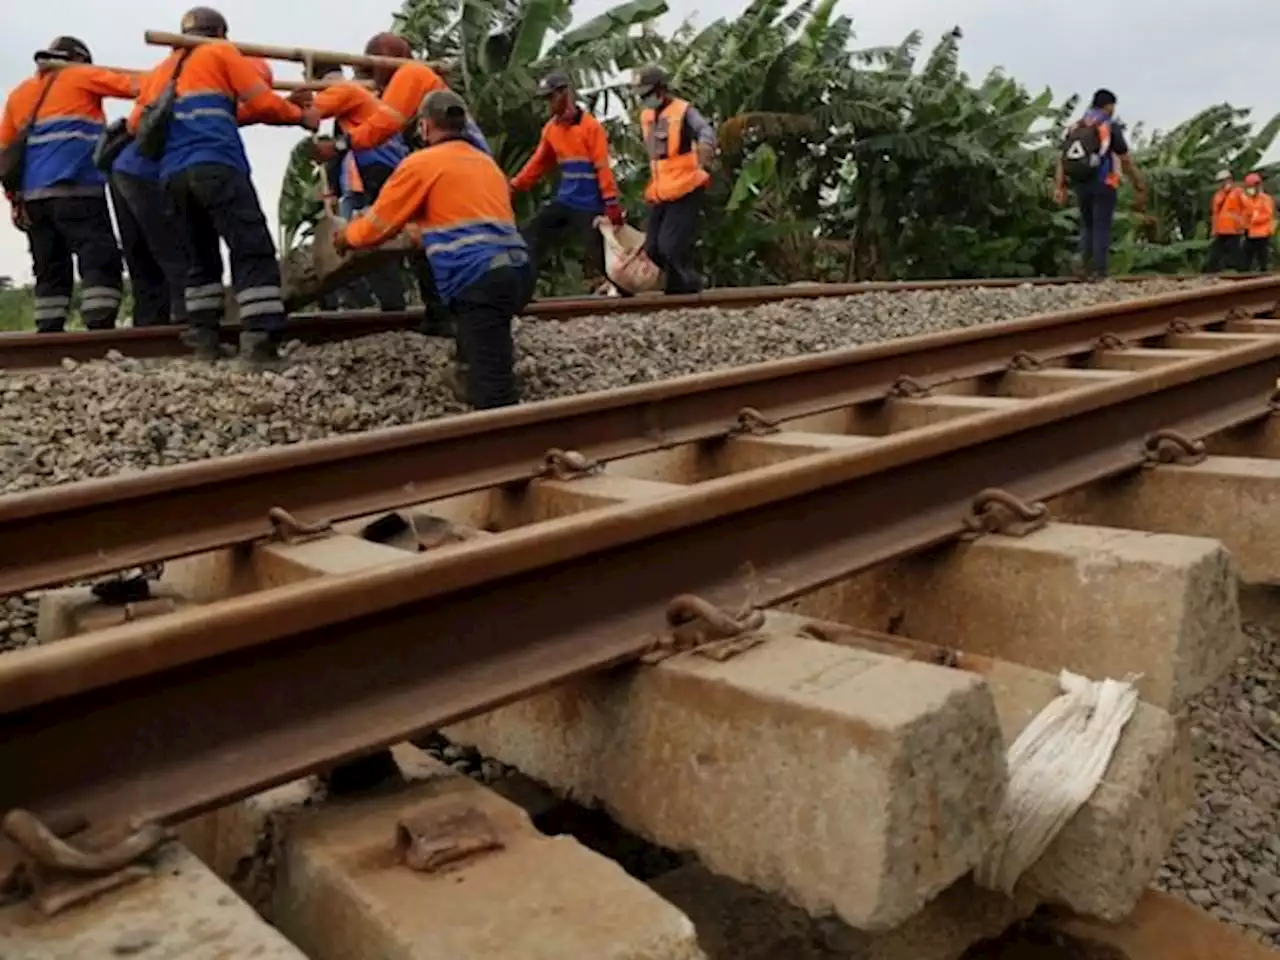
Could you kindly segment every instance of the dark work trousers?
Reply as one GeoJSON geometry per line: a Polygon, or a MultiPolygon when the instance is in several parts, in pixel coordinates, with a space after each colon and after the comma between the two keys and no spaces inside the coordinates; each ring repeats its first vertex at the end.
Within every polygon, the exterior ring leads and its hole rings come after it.
{"type": "Polygon", "coordinates": [[[218,239],[225,242],[230,252],[232,281],[244,330],[277,333],[282,330],[286,315],[281,297],[281,275],[274,244],[255,189],[247,175],[229,166],[209,164],[190,167],[168,180],[168,188],[180,216],[187,224],[192,256],[184,294],[192,328],[217,328],[223,308],[222,265],[218,239]]]}
{"type": "Polygon", "coordinates": [[[694,265],[694,248],[697,237],[698,218],[705,196],[705,188],[699,188],[675,201],[651,205],[646,229],[646,253],[655,264],[665,271],[665,294],[698,293],[703,289],[703,282],[694,265]]]}
{"type": "Polygon", "coordinates": [[[113,229],[105,192],[97,196],[53,197],[28,201],[25,205],[30,222],[28,238],[35,276],[34,302],[36,326],[39,332],[60,332],[64,330],[70,309],[74,283],[73,257],[78,264],[81,282],[81,317],[87,329],[109,329],[114,327],[122,299],[122,260],[113,229]]]}
{"type": "Polygon", "coordinates": [[[172,200],[160,183],[131,175],[116,173],[111,176],[111,194],[120,233],[122,253],[128,269],[134,301],[133,322],[135,327],[187,323],[185,290],[190,254],[185,225],[178,217],[172,200]]]}
{"type": "MultiPolygon", "coordinates": [[[[399,264],[393,261],[382,264],[364,276],[368,286],[383,311],[398,312],[406,310],[406,302],[399,264]]],[[[394,169],[384,164],[372,164],[359,168],[364,192],[353,194],[344,199],[345,212],[362,210],[372,205],[394,169]]]]}
{"type": "Polygon", "coordinates": [[[494,261],[498,263],[473,284],[463,289],[449,304],[455,320],[458,356],[465,370],[465,384],[468,401],[475,410],[489,409],[519,403],[519,395],[514,370],[513,317],[524,308],[532,294],[535,276],[531,260],[522,252],[499,255],[494,261]]]}
{"type": "Polygon", "coordinates": [[[1083,265],[1087,276],[1100,279],[1107,277],[1112,228],[1117,202],[1117,190],[1103,183],[1089,183],[1076,188],[1081,223],[1080,236],[1080,251],[1083,265]]]}
{"type": "Polygon", "coordinates": [[[572,208],[556,200],[551,200],[543,206],[521,230],[536,270],[544,258],[546,251],[557,238],[567,231],[578,234],[584,246],[585,256],[584,266],[588,276],[604,276],[605,271],[603,238],[593,223],[600,213],[572,208]]]}
{"type": "Polygon", "coordinates": [[[1253,271],[1264,273],[1269,271],[1272,242],[1272,237],[1263,237],[1255,238],[1251,237],[1245,240],[1244,255],[1241,267],[1246,271],[1253,271]]]}
{"type": "Polygon", "coordinates": [[[1241,264],[1243,238],[1239,235],[1216,235],[1211,239],[1205,268],[1207,273],[1216,273],[1221,271],[1238,269],[1241,264]]]}

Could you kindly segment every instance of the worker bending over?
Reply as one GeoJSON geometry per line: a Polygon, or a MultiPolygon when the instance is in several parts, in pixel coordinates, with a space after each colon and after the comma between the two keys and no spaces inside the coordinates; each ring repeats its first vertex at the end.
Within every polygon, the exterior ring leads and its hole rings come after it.
{"type": "Polygon", "coordinates": [[[1212,273],[1239,268],[1243,254],[1243,242],[1246,231],[1246,203],[1244,193],[1234,181],[1230,170],[1223,169],[1215,177],[1218,187],[1211,201],[1211,240],[1206,265],[1206,272],[1212,273]]]}
{"type": "Polygon", "coordinates": [[[1268,272],[1274,233],[1276,208],[1274,198],[1262,189],[1262,176],[1254,171],[1245,177],[1244,200],[1247,236],[1245,244],[1242,268],[1247,271],[1268,272]]]}
{"type": "MultiPolygon", "coordinates": [[[[326,167],[328,186],[338,197],[340,215],[348,220],[372,204],[396,167],[410,152],[399,132],[379,145],[368,149],[350,149],[337,153],[326,167]]],[[[311,79],[327,81],[330,85],[310,98],[310,103],[319,119],[334,118],[336,139],[347,135],[350,130],[389,110],[373,91],[359,83],[345,80],[340,65],[317,64],[311,79]]],[[[389,262],[380,265],[363,278],[383,311],[402,311],[407,307],[398,263],[389,262]]],[[[365,283],[355,287],[358,296],[363,296],[365,283]]]]}
{"type": "MultiPolygon", "coordinates": [[[[223,308],[222,263],[218,240],[225,242],[230,252],[232,280],[243,330],[240,342],[240,359],[256,367],[276,364],[285,318],[280,273],[274,243],[250,176],[250,168],[239,131],[238,117],[282,125],[318,126],[316,116],[277,96],[252,62],[227,41],[172,52],[148,77],[128,126],[136,135],[144,107],[155,102],[172,80],[175,94],[160,159],[160,174],[189,233],[192,257],[184,293],[190,326],[184,338],[200,358],[212,360],[220,356],[218,327],[223,308]]],[[[181,33],[226,41],[228,23],[212,8],[196,7],[182,18],[181,33]]]]}
{"type": "Polygon", "coordinates": [[[419,135],[428,146],[411,154],[396,170],[371,208],[334,236],[338,251],[375,247],[411,223],[422,231],[422,241],[442,299],[454,315],[459,357],[464,369],[467,398],[474,408],[485,409],[518,403],[511,322],[532,296],[533,270],[525,243],[515,225],[506,176],[491,157],[467,140],[468,115],[464,101],[450,90],[436,90],[423,99],[419,135]]]}
{"type": "Polygon", "coordinates": [[[535,265],[540,261],[548,242],[568,228],[581,235],[585,249],[588,272],[603,277],[605,270],[603,240],[594,223],[602,213],[617,227],[625,221],[610,161],[608,135],[600,122],[577,103],[569,76],[560,72],[547,74],[539,86],[538,95],[546,100],[551,118],[544,126],[537,148],[509,185],[514,193],[528,191],[554,167],[559,167],[560,181],[556,196],[544,205],[522,231],[535,265]]]}
{"type": "Polygon", "coordinates": [[[646,254],[666,273],[665,293],[672,294],[701,292],[703,283],[693,264],[699,212],[704,202],[705,189],[710,180],[708,168],[716,153],[716,136],[711,124],[693,107],[683,100],[671,97],[665,72],[659,66],[648,66],[640,69],[633,86],[642,106],[641,129],[650,167],[650,180],[643,194],[651,209],[646,229],[646,254]]]}
{"type": "Polygon", "coordinates": [[[37,72],[10,92],[0,122],[0,149],[13,164],[4,177],[14,225],[27,234],[33,264],[35,320],[38,332],[63,332],[70,309],[75,277],[73,256],[78,263],[82,285],[80,314],[87,329],[112,329],[122,301],[122,263],[111,221],[106,194],[106,176],[93,165],[94,147],[105,126],[104,98],[134,99],[138,91],[136,78],[93,66],[90,49],[79,39],[63,35],[34,55],[37,72]],[[59,70],[51,65],[54,61],[72,64],[59,70]]]}

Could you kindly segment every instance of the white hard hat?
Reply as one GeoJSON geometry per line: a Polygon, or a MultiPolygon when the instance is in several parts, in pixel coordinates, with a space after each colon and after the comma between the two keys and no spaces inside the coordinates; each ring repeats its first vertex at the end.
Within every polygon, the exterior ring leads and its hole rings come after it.
{"type": "Polygon", "coordinates": [[[1227,181],[1232,179],[1232,175],[1229,170],[1223,169],[1218,172],[1215,177],[1215,182],[1220,182],[1227,181]]]}

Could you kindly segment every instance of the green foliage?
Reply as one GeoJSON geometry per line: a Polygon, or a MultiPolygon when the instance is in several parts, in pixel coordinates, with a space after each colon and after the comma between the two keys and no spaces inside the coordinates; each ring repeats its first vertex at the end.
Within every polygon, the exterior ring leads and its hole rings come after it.
{"type": "MultiPolygon", "coordinates": [[[[406,0],[394,23],[422,58],[446,63],[449,83],[466,97],[502,168],[513,175],[534,150],[546,116],[532,94],[539,76],[552,68],[569,72],[589,108],[606,120],[623,201],[634,219],[643,220],[642,192],[647,173],[634,105],[625,94],[625,72],[648,60],[665,65],[675,90],[717,125],[720,146],[699,246],[702,269],[715,286],[821,280],[1054,275],[1071,271],[1078,215],[1052,203],[1052,173],[1062,132],[1080,110],[1078,97],[1058,101],[1049,90],[1033,93],[997,69],[976,82],[959,68],[961,29],[947,32],[927,53],[918,30],[893,47],[857,49],[852,19],[837,13],[835,0],[750,0],[741,14],[697,29],[686,22],[664,38],[652,22],[668,10],[664,0],[629,0],[580,25],[572,26],[572,0],[406,0]]],[[[1145,213],[1131,213],[1131,187],[1124,186],[1115,230],[1114,271],[1179,272],[1198,269],[1203,259],[1214,172],[1225,165],[1239,176],[1256,167],[1280,134],[1280,115],[1255,128],[1246,111],[1225,104],[1209,108],[1167,132],[1128,131],[1137,162],[1149,179],[1152,194],[1145,213]]],[[[281,201],[282,246],[303,242],[314,215],[314,170],[299,158],[287,178],[281,201]]],[[[540,293],[580,292],[584,282],[573,240],[543,263],[540,293]]],[[[552,187],[517,198],[517,217],[528,219],[552,187]]]]}

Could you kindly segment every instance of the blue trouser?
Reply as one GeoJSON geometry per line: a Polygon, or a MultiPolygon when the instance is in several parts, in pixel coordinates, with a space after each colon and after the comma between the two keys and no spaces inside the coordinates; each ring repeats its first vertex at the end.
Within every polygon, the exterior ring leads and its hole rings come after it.
{"type": "Polygon", "coordinates": [[[1100,278],[1107,276],[1112,227],[1117,204],[1117,189],[1102,183],[1092,183],[1076,187],[1081,222],[1080,237],[1080,250],[1086,274],[1100,278]]]}

